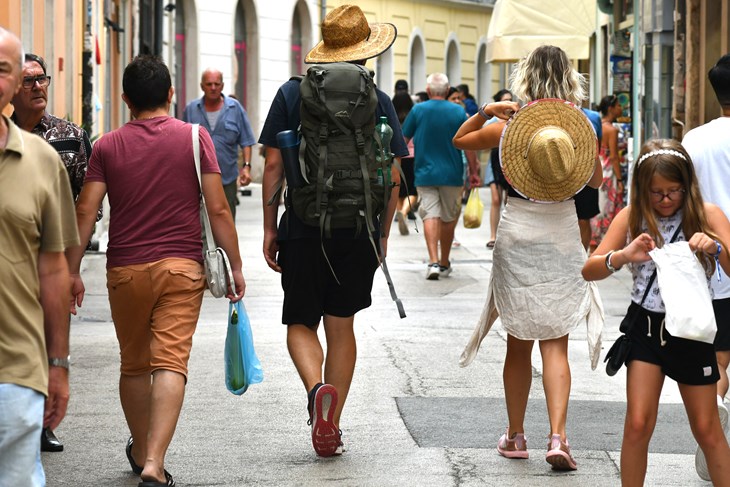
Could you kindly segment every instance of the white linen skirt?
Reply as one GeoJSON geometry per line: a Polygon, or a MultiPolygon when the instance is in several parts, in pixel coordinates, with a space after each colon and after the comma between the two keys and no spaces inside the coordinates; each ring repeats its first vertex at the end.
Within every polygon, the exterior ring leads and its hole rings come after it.
{"type": "Polygon", "coordinates": [[[568,334],[585,322],[588,327],[588,343],[593,368],[597,365],[600,348],[600,337],[603,325],[603,309],[596,285],[583,280],[581,271],[587,257],[581,242],[575,207],[573,200],[558,203],[542,204],[509,197],[498,228],[485,306],[476,328],[462,355],[460,363],[466,367],[473,359],[496,317],[501,317],[503,328],[511,335],[522,340],[542,340],[559,338],[568,334]]]}

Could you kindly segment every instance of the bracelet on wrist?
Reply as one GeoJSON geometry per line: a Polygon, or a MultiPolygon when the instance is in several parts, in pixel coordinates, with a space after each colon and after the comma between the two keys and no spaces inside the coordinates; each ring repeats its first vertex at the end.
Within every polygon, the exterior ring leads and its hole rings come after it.
{"type": "Polygon", "coordinates": [[[621,265],[617,268],[612,265],[611,260],[612,257],[615,252],[614,250],[608,252],[605,258],[605,264],[608,270],[612,273],[614,273],[621,269],[621,265]]]}

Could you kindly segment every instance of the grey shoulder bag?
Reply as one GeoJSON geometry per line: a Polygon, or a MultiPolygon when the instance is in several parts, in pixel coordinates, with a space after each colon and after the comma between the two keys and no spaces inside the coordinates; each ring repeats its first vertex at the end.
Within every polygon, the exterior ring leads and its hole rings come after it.
{"type": "Polygon", "coordinates": [[[228,291],[229,284],[235,295],[235,285],[229,260],[224,250],[220,247],[216,247],[213,236],[207,211],[202,185],[200,159],[199,124],[192,124],[192,139],[195,165],[201,191],[200,208],[200,216],[205,234],[206,246],[203,250],[204,264],[206,279],[208,287],[212,295],[217,298],[225,296],[228,291]]]}

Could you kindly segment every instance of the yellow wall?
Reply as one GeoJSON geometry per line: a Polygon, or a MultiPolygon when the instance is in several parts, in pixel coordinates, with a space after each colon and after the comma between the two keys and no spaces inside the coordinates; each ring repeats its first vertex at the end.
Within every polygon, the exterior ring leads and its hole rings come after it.
{"type": "MultiPolygon", "coordinates": [[[[390,22],[397,26],[398,36],[393,46],[394,79],[408,79],[409,65],[409,49],[411,35],[417,27],[423,34],[426,53],[426,73],[439,72],[446,72],[445,60],[447,47],[446,42],[448,35],[453,32],[460,46],[461,64],[461,82],[469,84],[473,92],[476,74],[476,58],[479,38],[486,35],[492,10],[483,6],[459,4],[445,1],[417,2],[410,0],[362,0],[357,3],[366,15],[369,21],[390,22]]],[[[329,0],[327,4],[328,11],[352,1],[335,1],[329,0]]]]}

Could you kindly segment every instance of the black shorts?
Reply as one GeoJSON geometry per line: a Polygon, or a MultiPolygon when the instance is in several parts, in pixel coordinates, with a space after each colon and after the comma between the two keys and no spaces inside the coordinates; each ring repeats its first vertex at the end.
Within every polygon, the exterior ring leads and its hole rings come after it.
{"type": "Polygon", "coordinates": [[[725,298],[721,299],[713,300],[713,306],[717,327],[717,332],[714,343],[714,347],[716,351],[730,351],[730,298],[725,298]]]}
{"type": "Polygon", "coordinates": [[[405,181],[401,181],[399,189],[399,198],[404,198],[408,196],[417,196],[417,190],[415,186],[414,165],[414,158],[401,158],[401,167],[405,181]]]}
{"type": "Polygon", "coordinates": [[[574,200],[578,219],[583,220],[587,220],[592,218],[600,213],[599,202],[598,189],[586,186],[574,196],[574,200]]]}
{"type": "MultiPolygon", "coordinates": [[[[664,374],[680,384],[693,385],[704,385],[716,383],[720,377],[713,344],[671,336],[663,325],[665,313],[656,313],[641,308],[637,313],[638,319],[629,332],[631,348],[626,361],[637,360],[658,365],[664,374]],[[662,338],[665,343],[661,343],[662,338]]],[[[640,306],[632,302],[631,306],[640,306]]]]}
{"type": "Polygon", "coordinates": [[[503,174],[499,157],[499,148],[493,148],[490,153],[490,164],[492,169],[493,175],[493,183],[506,190],[510,189],[509,184],[503,174]]]}
{"type": "Polygon", "coordinates": [[[339,282],[335,279],[323,254],[320,240],[307,238],[279,242],[278,262],[282,269],[281,281],[284,292],[282,324],[302,324],[312,327],[317,325],[324,314],[340,317],[348,317],[365,308],[370,307],[372,286],[375,271],[378,266],[378,260],[371,243],[368,239],[324,239],[324,247],[326,254],[339,282]]]}

